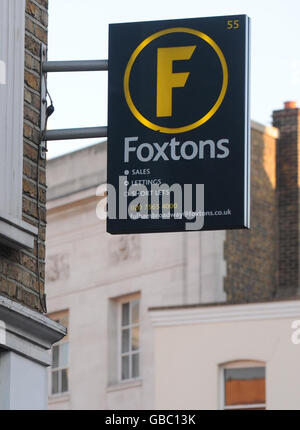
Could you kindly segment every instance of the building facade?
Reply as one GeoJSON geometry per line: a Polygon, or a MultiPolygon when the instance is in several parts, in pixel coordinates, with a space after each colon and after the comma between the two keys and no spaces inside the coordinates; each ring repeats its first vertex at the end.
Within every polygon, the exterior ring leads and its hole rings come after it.
{"type": "Polygon", "coordinates": [[[0,200],[0,409],[47,409],[47,368],[50,363],[49,349],[51,345],[65,335],[65,329],[45,316],[46,304],[44,293],[45,278],[46,180],[45,161],[39,158],[39,147],[41,136],[41,49],[47,42],[48,0],[0,0],[0,177],[1,181],[0,200]]]}
{"type": "MultiPolygon", "coordinates": [[[[249,404],[258,408],[296,405],[282,394],[274,395],[275,387],[268,378],[271,374],[268,360],[278,342],[287,364],[292,359],[285,387],[292,383],[291,396],[299,393],[291,379],[300,357],[297,346],[291,342],[289,325],[298,313],[298,260],[293,254],[299,247],[297,227],[298,166],[294,156],[298,153],[299,133],[298,129],[299,111],[294,105],[286,105],[284,109],[274,112],[274,128],[252,122],[251,189],[251,230],[246,230],[112,236],[106,233],[105,222],[98,219],[97,210],[101,197],[97,195],[98,186],[106,182],[106,143],[101,143],[49,161],[47,170],[48,192],[47,213],[48,218],[46,283],[49,315],[55,319],[62,317],[68,323],[68,338],[61,341],[53,353],[65,357],[60,364],[56,358],[50,372],[49,407],[53,409],[82,409],[221,408],[249,404]],[[260,395],[244,400],[239,380],[245,381],[260,395]],[[219,396],[220,371],[227,375],[221,390],[230,390],[229,400],[219,396]],[[223,355],[226,326],[230,323],[228,343],[231,352],[223,355]],[[288,160],[293,160],[292,176],[294,194],[289,194],[291,169],[288,160]],[[238,341],[249,331],[249,343],[238,341]],[[262,348],[263,336],[270,336],[270,342],[262,348]],[[289,261],[293,261],[287,270],[284,258],[289,261]],[[213,324],[211,335],[206,325],[213,324]],[[251,317],[252,309],[256,316],[255,323],[251,317]],[[277,318],[276,305],[281,309],[277,318]],[[240,314],[239,323],[235,317],[236,313],[240,314]],[[200,358],[204,347],[203,364],[200,358]]],[[[277,382],[286,376],[279,367],[280,357],[272,369],[277,375],[277,382]]]]}
{"type": "Polygon", "coordinates": [[[155,355],[154,364],[155,382],[154,407],[160,409],[200,409],[204,410],[239,409],[300,410],[299,369],[300,345],[299,328],[300,299],[241,304],[222,304],[207,306],[157,308],[149,311],[154,328],[154,347],[155,355]]]}

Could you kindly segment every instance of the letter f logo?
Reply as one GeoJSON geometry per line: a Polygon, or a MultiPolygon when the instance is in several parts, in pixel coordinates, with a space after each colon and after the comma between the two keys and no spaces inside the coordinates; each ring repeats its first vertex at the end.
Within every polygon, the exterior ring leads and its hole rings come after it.
{"type": "Polygon", "coordinates": [[[164,48],[158,48],[157,51],[157,117],[168,117],[172,116],[172,88],[184,87],[187,81],[190,72],[180,73],[173,73],[173,61],[182,60],[189,60],[191,57],[197,45],[193,46],[178,47],[164,48]]]}

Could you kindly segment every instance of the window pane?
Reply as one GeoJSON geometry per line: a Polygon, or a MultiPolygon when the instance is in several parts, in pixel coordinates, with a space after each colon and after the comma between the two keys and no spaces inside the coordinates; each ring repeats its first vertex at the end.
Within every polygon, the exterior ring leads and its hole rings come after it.
{"type": "Polygon", "coordinates": [[[129,356],[123,356],[122,359],[122,380],[127,379],[129,379],[130,375],[129,374],[129,356]]]}
{"type": "Polygon", "coordinates": [[[139,301],[137,300],[135,300],[131,302],[132,312],[132,324],[137,324],[139,321],[139,301]]]}
{"type": "Polygon", "coordinates": [[[129,303],[123,303],[122,306],[122,326],[126,326],[129,325],[129,303]]]}
{"type": "Polygon", "coordinates": [[[62,386],[61,388],[61,392],[64,392],[68,391],[68,371],[67,369],[63,369],[61,372],[61,382],[62,386]]]}
{"type": "Polygon", "coordinates": [[[139,354],[133,354],[132,357],[132,377],[135,378],[139,376],[139,354]]]}
{"type": "Polygon", "coordinates": [[[68,350],[69,344],[67,343],[63,343],[59,345],[59,367],[68,367],[68,350]]]}
{"type": "Polygon", "coordinates": [[[56,368],[58,367],[59,359],[59,345],[56,345],[52,347],[52,368],[56,368]]]}
{"type": "Polygon", "coordinates": [[[231,379],[250,379],[265,378],[265,367],[250,367],[248,368],[241,368],[225,369],[225,378],[226,380],[231,379]]]}
{"type": "Polygon", "coordinates": [[[132,337],[131,342],[131,347],[133,351],[138,350],[139,348],[139,327],[134,327],[133,329],[132,327],[131,334],[132,337]]]}
{"type": "Polygon", "coordinates": [[[126,329],[122,330],[122,353],[130,352],[129,351],[129,329],[126,329]]]}
{"type": "Polygon", "coordinates": [[[251,368],[225,369],[224,376],[225,374],[225,405],[261,404],[265,403],[265,367],[254,367],[251,368]]]}
{"type": "Polygon", "coordinates": [[[57,394],[59,391],[59,371],[55,371],[53,372],[52,373],[52,379],[51,384],[52,390],[52,394],[57,394]]]}

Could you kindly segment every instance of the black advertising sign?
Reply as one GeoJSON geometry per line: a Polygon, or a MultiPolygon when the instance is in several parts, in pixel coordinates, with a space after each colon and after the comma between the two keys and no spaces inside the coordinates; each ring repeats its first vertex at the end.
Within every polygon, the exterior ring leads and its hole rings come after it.
{"type": "Polygon", "coordinates": [[[114,234],[130,233],[249,228],[249,160],[250,154],[249,119],[249,18],[243,15],[118,24],[110,25],[109,38],[108,156],[108,208],[107,231],[114,234]]]}

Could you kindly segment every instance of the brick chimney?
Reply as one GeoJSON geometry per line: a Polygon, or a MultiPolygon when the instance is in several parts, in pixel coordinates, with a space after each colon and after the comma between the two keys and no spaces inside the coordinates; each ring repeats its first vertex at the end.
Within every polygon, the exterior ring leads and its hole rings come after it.
{"type": "Polygon", "coordinates": [[[299,222],[300,218],[299,208],[300,202],[299,190],[300,178],[300,111],[295,101],[288,101],[284,103],[284,109],[273,112],[273,125],[279,129],[280,134],[277,147],[277,156],[276,167],[278,202],[279,228],[279,247],[278,251],[279,263],[279,282],[277,292],[277,297],[289,297],[294,296],[299,293],[299,276],[300,268],[299,264],[300,228],[299,222]]]}

